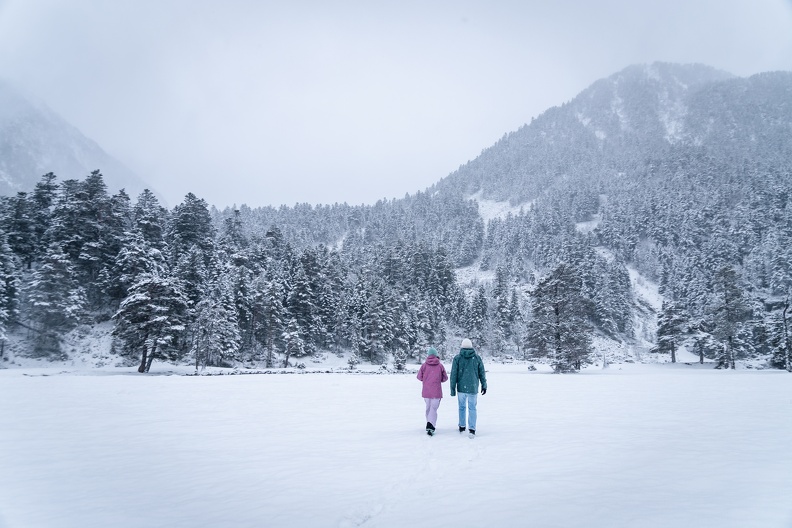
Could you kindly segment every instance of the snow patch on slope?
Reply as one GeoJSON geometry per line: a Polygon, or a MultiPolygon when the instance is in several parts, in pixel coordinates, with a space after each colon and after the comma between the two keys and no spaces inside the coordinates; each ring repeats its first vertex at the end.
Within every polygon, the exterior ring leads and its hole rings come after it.
{"type": "Polygon", "coordinates": [[[672,101],[667,91],[663,91],[660,95],[661,101],[659,113],[658,117],[666,132],[665,139],[672,144],[682,141],[684,129],[684,118],[687,112],[687,109],[681,100],[672,101]]]}
{"type": "Polygon", "coordinates": [[[478,260],[469,266],[463,268],[459,268],[455,270],[458,285],[475,285],[483,283],[490,283],[494,281],[495,275],[494,270],[480,270],[480,260],[478,260]]]}
{"type": "MultiPolygon", "coordinates": [[[[585,127],[591,129],[592,127],[590,126],[592,121],[591,118],[586,116],[582,112],[576,113],[576,117],[581,124],[585,127]]],[[[604,140],[607,136],[605,132],[599,129],[594,129],[594,133],[596,138],[600,140],[604,140]]]]}
{"type": "Polygon", "coordinates": [[[626,266],[630,277],[631,287],[634,294],[637,308],[633,319],[634,335],[643,348],[649,349],[655,343],[657,328],[657,315],[661,310],[663,298],[659,291],[659,285],[645,277],[634,267],[626,266]]]}
{"type": "Polygon", "coordinates": [[[660,311],[662,307],[662,303],[664,299],[662,295],[659,291],[659,285],[644,276],[632,266],[626,266],[630,277],[632,288],[635,293],[637,298],[642,300],[656,312],[660,311]]]}
{"type": "Polygon", "coordinates": [[[591,220],[582,222],[578,222],[575,226],[577,231],[583,234],[587,234],[591,232],[599,226],[601,222],[601,214],[593,214],[591,220]]]}
{"type": "Polygon", "coordinates": [[[529,210],[535,201],[531,201],[522,204],[514,205],[507,201],[499,202],[482,198],[483,191],[481,190],[467,198],[470,200],[475,200],[478,204],[479,213],[485,224],[491,220],[497,218],[505,218],[510,214],[513,216],[517,216],[523,211],[529,210]]]}

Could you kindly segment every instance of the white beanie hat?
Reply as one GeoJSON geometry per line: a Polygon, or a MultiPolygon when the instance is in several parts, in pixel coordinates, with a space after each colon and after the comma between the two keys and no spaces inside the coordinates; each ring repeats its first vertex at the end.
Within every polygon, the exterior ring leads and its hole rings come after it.
{"type": "Polygon", "coordinates": [[[465,338],[462,340],[461,347],[463,349],[473,349],[473,347],[472,343],[469,338],[465,338]]]}

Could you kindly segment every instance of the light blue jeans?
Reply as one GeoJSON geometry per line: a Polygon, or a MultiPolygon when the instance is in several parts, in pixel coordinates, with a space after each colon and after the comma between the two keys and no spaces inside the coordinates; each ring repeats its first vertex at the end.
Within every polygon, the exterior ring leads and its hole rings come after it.
{"type": "Polygon", "coordinates": [[[467,393],[457,392],[459,408],[459,427],[466,427],[466,407],[467,409],[467,425],[469,429],[475,430],[476,426],[477,413],[476,409],[477,399],[477,393],[467,393]]]}

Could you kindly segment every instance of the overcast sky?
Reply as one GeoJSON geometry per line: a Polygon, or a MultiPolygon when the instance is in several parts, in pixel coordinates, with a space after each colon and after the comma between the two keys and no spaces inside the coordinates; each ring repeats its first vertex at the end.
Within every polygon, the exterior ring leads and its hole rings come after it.
{"type": "Polygon", "coordinates": [[[770,70],[792,70],[792,0],[695,0],[399,1],[129,0],[0,0],[0,75],[39,98],[141,176],[173,206],[190,191],[219,207],[234,204],[369,203],[423,190],[544,110],[569,100],[592,83],[632,64],[658,61],[703,63],[743,76],[770,70]]]}

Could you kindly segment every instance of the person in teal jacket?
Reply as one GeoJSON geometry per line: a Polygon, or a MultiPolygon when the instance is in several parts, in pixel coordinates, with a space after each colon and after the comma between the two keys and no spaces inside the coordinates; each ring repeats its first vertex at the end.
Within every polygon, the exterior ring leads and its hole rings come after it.
{"type": "Polygon", "coordinates": [[[487,384],[484,366],[482,360],[476,353],[469,338],[462,339],[460,352],[453,359],[450,377],[450,393],[452,397],[458,393],[459,415],[459,433],[464,432],[468,426],[470,435],[475,436],[477,415],[476,407],[479,382],[481,383],[481,394],[485,395],[487,391],[487,384]]]}

